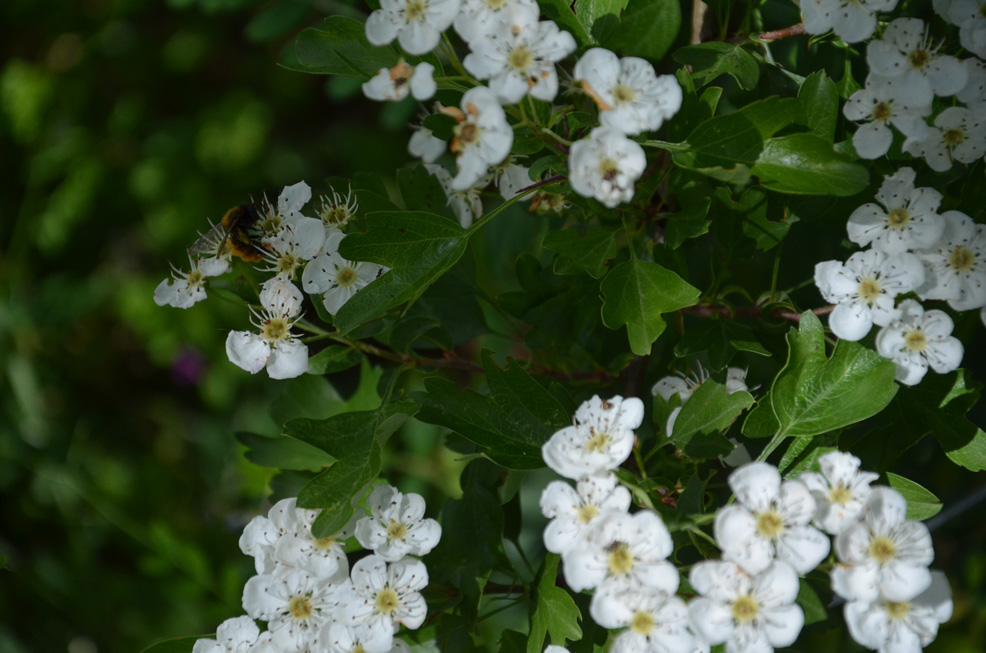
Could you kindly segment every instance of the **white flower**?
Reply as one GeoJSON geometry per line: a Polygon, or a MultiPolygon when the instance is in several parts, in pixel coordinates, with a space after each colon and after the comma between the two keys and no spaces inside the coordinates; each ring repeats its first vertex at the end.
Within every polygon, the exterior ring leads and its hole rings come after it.
{"type": "Polygon", "coordinates": [[[321,194],[321,206],[317,212],[325,227],[325,234],[326,240],[337,230],[346,226],[351,218],[355,216],[358,210],[358,199],[350,187],[344,197],[330,186],[331,197],[327,194],[321,194]]]}
{"type": "Polygon", "coordinates": [[[882,76],[892,78],[898,98],[909,106],[923,106],[931,103],[934,95],[949,96],[961,91],[967,80],[967,73],[960,61],[954,57],[937,53],[937,48],[933,46],[925,23],[920,18],[896,18],[888,25],[881,39],[871,41],[867,47],[867,61],[872,71],[882,76]]]}
{"type": "Polygon", "coordinates": [[[588,534],[602,516],[612,512],[624,513],[630,508],[631,496],[627,488],[617,484],[615,475],[582,477],[574,488],[562,481],[553,481],[544,490],[540,499],[542,514],[551,520],[544,530],[545,548],[550,552],[563,554],[585,540],[588,534]]]}
{"type": "Polygon", "coordinates": [[[845,42],[854,43],[868,39],[874,32],[876,25],[876,12],[885,12],[893,10],[897,4],[897,0],[863,0],[847,2],[840,0],[802,0],[801,7],[804,19],[805,31],[811,34],[823,34],[831,29],[845,42]]]}
{"type": "Polygon", "coordinates": [[[953,24],[960,27],[959,36],[961,45],[978,57],[986,57],[986,2],[982,0],[953,0],[945,17],[953,24]]]}
{"type": "Polygon", "coordinates": [[[601,626],[612,629],[626,627],[627,629],[616,636],[611,649],[612,653],[692,653],[699,650],[694,634],[688,629],[688,610],[684,602],[677,597],[658,592],[630,592],[621,599],[626,609],[612,618],[598,622],[601,626]]]}
{"type": "Polygon", "coordinates": [[[362,90],[367,98],[377,101],[399,101],[405,99],[409,92],[417,100],[421,101],[429,99],[435,94],[437,87],[433,77],[434,71],[434,66],[424,61],[415,67],[408,64],[401,59],[393,68],[381,68],[373,78],[362,84],[362,90]]]}
{"type": "MultiPolygon", "coordinates": [[[[529,175],[529,168],[515,163],[509,163],[507,166],[498,168],[496,172],[496,177],[499,190],[504,200],[508,200],[512,199],[520,194],[522,190],[532,185],[533,183],[529,175]]],[[[530,194],[523,200],[526,201],[530,200],[530,194]]]]}
{"type": "Polygon", "coordinates": [[[930,167],[935,171],[942,172],[949,170],[955,162],[970,163],[983,156],[986,151],[986,121],[980,120],[968,109],[961,107],[948,107],[935,118],[934,123],[922,139],[910,141],[903,151],[916,156],[923,156],[930,167]]]}
{"type": "Polygon", "coordinates": [[[659,379],[652,387],[652,396],[661,396],[665,402],[669,402],[676,393],[679,397],[681,405],[672,409],[665,426],[666,437],[672,437],[674,424],[683,406],[691,396],[709,377],[708,372],[699,365],[696,371],[686,375],[680,372],[659,379]]]}
{"type": "Polygon", "coordinates": [[[420,495],[412,493],[405,495],[389,485],[377,485],[366,500],[371,516],[362,518],[356,523],[355,532],[356,538],[363,547],[372,550],[386,562],[395,562],[408,555],[423,556],[430,552],[441,538],[441,527],[435,519],[424,518],[425,501],[420,495]]]}
{"type": "Polygon", "coordinates": [[[396,38],[407,53],[415,55],[425,54],[437,46],[442,32],[449,27],[459,10],[460,0],[381,0],[380,9],[371,13],[366,22],[366,38],[373,45],[380,46],[389,44],[396,38]]]}
{"type": "Polygon", "coordinates": [[[581,57],[574,68],[574,77],[581,82],[582,87],[599,107],[601,125],[615,128],[629,135],[656,130],[680,109],[682,101],[682,92],[679,84],[672,75],[657,76],[652,65],[643,59],[635,57],[618,58],[613,52],[602,48],[592,48],[581,57]]]}
{"type": "Polygon", "coordinates": [[[359,291],[387,272],[387,268],[371,262],[351,262],[344,259],[338,254],[338,247],[345,234],[335,229],[326,240],[323,252],[307,264],[302,275],[302,284],[306,292],[310,294],[324,293],[322,302],[327,311],[333,315],[359,291]]]}
{"type": "Polygon", "coordinates": [[[276,647],[285,653],[303,653],[318,649],[322,629],[333,619],[332,615],[340,609],[339,594],[331,583],[316,578],[301,570],[288,569],[280,573],[254,576],[247,581],[243,593],[243,608],[250,617],[267,621],[267,628],[276,647]]]}
{"type": "Polygon", "coordinates": [[[958,211],[949,211],[941,215],[947,225],[939,242],[931,248],[917,252],[927,267],[928,275],[924,285],[918,288],[918,295],[923,299],[945,299],[953,309],[961,311],[976,309],[986,305],[986,226],[974,223],[970,217],[958,211]]]}
{"type": "Polygon", "coordinates": [[[631,515],[626,513],[612,513],[605,515],[588,535],[586,542],[563,555],[563,568],[565,579],[573,591],[596,588],[589,611],[599,624],[628,615],[628,608],[622,599],[630,592],[648,589],[672,595],[676,592],[679,582],[678,570],[666,559],[673,550],[671,537],[659,515],[648,509],[631,515]]]}
{"type": "MultiPolygon", "coordinates": [[[[726,395],[742,391],[750,391],[746,381],[748,370],[744,368],[734,367],[727,367],[726,386],[726,395]]],[[[754,390],[760,386],[754,386],[754,390]]]]}
{"type": "Polygon", "coordinates": [[[294,378],[308,371],[308,347],[291,333],[291,328],[298,317],[301,304],[300,291],[291,283],[279,281],[266,288],[260,299],[264,309],[261,313],[251,308],[251,321],[259,332],[231,331],[226,339],[226,353],[232,363],[254,375],[266,367],[269,376],[274,379],[294,378]]]}
{"type": "Polygon", "coordinates": [[[908,601],[927,589],[932,581],[928,566],[935,556],[928,528],[921,522],[905,520],[906,502],[899,492],[889,487],[875,487],[867,501],[862,520],[848,526],[838,534],[835,540],[835,550],[840,562],[831,572],[833,590],[847,600],[871,602],[883,597],[891,601],[908,601]]]}
{"type": "Polygon", "coordinates": [[[926,312],[918,302],[909,299],[902,302],[898,308],[901,312],[900,318],[879,332],[876,339],[877,350],[881,355],[894,361],[897,366],[896,379],[906,385],[915,385],[923,379],[929,366],[940,374],[951,372],[960,366],[964,351],[962,343],[951,335],[954,325],[950,317],[940,310],[930,310],[926,312]]]}
{"type": "Polygon", "coordinates": [[[277,277],[285,281],[290,281],[299,267],[316,256],[323,248],[327,234],[321,219],[299,216],[283,223],[275,236],[263,240],[269,250],[264,254],[264,260],[267,264],[265,271],[275,273],[277,277]]]}
{"type": "Polygon", "coordinates": [[[455,190],[452,185],[452,178],[449,172],[441,165],[425,163],[424,167],[431,174],[437,178],[447,196],[447,204],[451,207],[461,226],[466,229],[477,219],[483,216],[483,208],[481,192],[489,184],[493,177],[492,173],[487,173],[479,179],[476,185],[464,190],[455,190]]]}
{"type": "Polygon", "coordinates": [[[574,191],[580,195],[597,199],[610,209],[632,199],[634,194],[634,184],[646,168],[646,156],[641,146],[628,138],[624,133],[614,128],[602,126],[593,129],[588,138],[573,143],[569,155],[570,182],[574,191]]]}
{"type": "Polygon", "coordinates": [[[576,479],[586,475],[607,475],[608,471],[617,468],[630,455],[635,437],[633,430],[639,426],[643,418],[644,406],[640,399],[617,396],[604,400],[595,395],[580,406],[575,415],[574,425],[559,430],[542,447],[542,455],[547,465],[558,474],[567,478],[576,479]]]}
{"type": "Polygon", "coordinates": [[[490,80],[488,85],[502,104],[513,104],[519,101],[528,93],[535,98],[549,102],[553,100],[558,90],[558,79],[554,64],[563,59],[576,49],[576,43],[571,34],[561,30],[553,21],[527,22],[502,21],[495,24],[491,32],[470,42],[472,52],[463,59],[463,66],[480,80],[490,80]]]}
{"type": "Polygon", "coordinates": [[[513,131],[500,104],[491,90],[485,87],[474,87],[464,94],[461,103],[461,110],[446,106],[442,111],[456,119],[459,124],[453,130],[455,136],[449,148],[457,154],[458,173],[453,180],[452,187],[456,190],[465,190],[473,186],[487,173],[490,166],[500,164],[508,155],[513,142],[513,131]]]}
{"type": "Polygon", "coordinates": [[[931,104],[910,105],[897,97],[897,86],[893,80],[871,73],[866,80],[864,88],[857,91],[849,98],[843,108],[843,113],[847,119],[867,123],[860,126],[853,135],[853,145],[860,157],[867,159],[879,158],[886,154],[892,143],[894,137],[889,125],[895,126],[906,138],[905,145],[914,140],[920,140],[926,135],[928,128],[924,118],[931,113],[931,104]]]}
{"type": "Polygon", "coordinates": [[[259,640],[269,640],[267,633],[261,634],[254,620],[248,616],[241,616],[228,619],[218,626],[215,639],[201,639],[196,641],[193,647],[192,653],[252,653],[259,640]]]}
{"type": "Polygon", "coordinates": [[[986,119],[986,63],[974,57],[963,60],[968,76],[968,82],[961,92],[956,94],[956,98],[968,107],[978,119],[986,119]]]}
{"type": "MultiPolygon", "coordinates": [[[[207,271],[216,271],[217,267],[208,270],[199,267],[199,261],[190,258],[191,269],[187,274],[176,268],[172,268],[172,275],[161,282],[156,288],[153,296],[155,303],[159,306],[169,305],[176,308],[186,309],[206,298],[205,284],[208,276],[219,276],[207,274],[207,271]]],[[[228,260],[225,265],[228,269],[228,260]]]]}
{"type": "Polygon", "coordinates": [[[299,220],[307,219],[301,212],[312,196],[311,188],[306,182],[302,181],[293,185],[284,187],[279,195],[275,206],[269,201],[265,195],[261,203],[263,220],[262,227],[264,235],[262,240],[265,244],[277,237],[283,227],[294,223],[299,220]]]}
{"type": "Polygon", "coordinates": [[[408,558],[389,564],[377,555],[370,555],[354,564],[352,570],[352,586],[354,591],[347,607],[347,623],[359,629],[365,653],[387,653],[393,647],[393,635],[399,623],[411,629],[417,629],[423,623],[427,613],[427,605],[419,591],[428,584],[428,575],[426,567],[420,560],[408,558]]]}
{"type": "Polygon", "coordinates": [[[857,341],[866,335],[874,323],[881,326],[889,324],[897,315],[895,300],[897,294],[912,291],[924,281],[924,267],[914,254],[904,253],[890,257],[880,251],[872,249],[855,253],[843,264],[836,261],[824,261],[815,266],[815,282],[825,300],[838,304],[829,316],[829,325],[835,335],[844,340],[857,341]]]}
{"type": "Polygon", "coordinates": [[[462,6],[454,21],[454,28],[466,42],[471,43],[475,40],[488,37],[500,22],[515,22],[519,21],[536,22],[540,13],[540,8],[535,0],[462,0],[462,6]]]}
{"type": "Polygon", "coordinates": [[[692,599],[688,607],[691,627],[698,637],[713,645],[725,642],[727,653],[770,653],[776,648],[791,646],[795,642],[804,624],[804,611],[795,602],[799,589],[798,573],[789,565],[776,560],[760,574],[750,575],[734,563],[725,561],[701,561],[692,567],[688,581],[701,596],[692,599]]]}
{"type": "Polygon", "coordinates": [[[833,451],[822,456],[817,460],[822,473],[806,472],[797,478],[810,490],[815,499],[817,507],[813,522],[816,526],[831,534],[836,534],[855,521],[862,511],[870,492],[870,484],[880,477],[875,472],[859,471],[860,460],[848,452],[833,451]]]}
{"type": "Polygon", "coordinates": [[[422,159],[425,163],[431,163],[438,159],[445,151],[447,147],[446,142],[434,136],[431,130],[421,126],[414,128],[414,132],[409,140],[408,151],[414,157],[422,159]]]}
{"type": "Polygon", "coordinates": [[[855,641],[870,649],[876,650],[880,653],[904,653],[919,652],[936,638],[939,626],[951,618],[953,608],[951,588],[943,572],[932,572],[932,581],[928,589],[912,600],[896,602],[882,599],[872,602],[856,601],[848,602],[844,608],[844,616],[851,635],[855,641]]]}
{"type": "Polygon", "coordinates": [[[892,175],[886,177],[875,197],[879,204],[870,203],[860,206],[850,216],[847,227],[850,240],[862,246],[871,245],[875,249],[894,255],[913,249],[927,248],[936,242],[944,229],[945,223],[937,213],[942,197],[940,192],[932,188],[914,188],[915,171],[910,168],[902,168],[892,175]]]}
{"type": "MultiPolygon", "coordinates": [[[[362,635],[368,631],[364,628],[355,628],[339,623],[332,623],[328,628],[323,640],[328,642],[328,653],[366,653],[362,635]]],[[[392,648],[387,653],[411,653],[411,648],[401,640],[394,639],[392,648]]]]}
{"type": "Polygon", "coordinates": [[[754,462],[738,468],[730,475],[728,482],[738,501],[720,509],[714,523],[715,538],[722,551],[723,559],[735,562],[751,574],[760,573],[768,567],[775,558],[789,564],[800,574],[811,572],[830,552],[830,541],[820,531],[809,525],[815,515],[816,503],[811,493],[805,485],[797,481],[782,481],[778,469],[766,463],[754,462]]]}

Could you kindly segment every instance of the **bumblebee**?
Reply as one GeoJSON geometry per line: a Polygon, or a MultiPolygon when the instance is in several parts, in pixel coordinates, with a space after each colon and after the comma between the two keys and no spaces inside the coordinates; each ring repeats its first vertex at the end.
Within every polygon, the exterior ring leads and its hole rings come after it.
{"type": "Polygon", "coordinates": [[[224,215],[220,222],[198,238],[188,249],[191,256],[213,253],[219,256],[223,255],[227,248],[232,255],[249,262],[263,261],[265,249],[258,240],[259,232],[256,227],[262,216],[252,204],[242,204],[229,209],[224,215]]]}

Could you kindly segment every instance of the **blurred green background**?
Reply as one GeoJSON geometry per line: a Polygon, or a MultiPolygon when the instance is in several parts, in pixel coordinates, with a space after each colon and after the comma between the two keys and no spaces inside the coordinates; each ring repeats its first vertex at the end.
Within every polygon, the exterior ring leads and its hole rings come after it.
{"type": "MultiPolygon", "coordinates": [[[[182,267],[185,246],[225,209],[265,190],[272,199],[284,185],[304,179],[317,188],[325,177],[396,168],[403,160],[414,104],[370,105],[358,94],[358,82],[304,75],[277,65],[291,62],[290,44],[298,30],[332,14],[360,15],[359,3],[312,0],[62,0],[5,0],[0,3],[0,321],[0,550],[8,568],[0,572],[0,652],[131,653],[163,638],[212,632],[220,621],[239,612],[241,588],[253,567],[235,544],[244,522],[264,507],[270,473],[247,462],[233,436],[238,429],[270,430],[269,406],[297,387],[247,375],[227,362],[221,346],[228,328],[245,328],[247,317],[241,306],[212,300],[187,311],[155,307],[150,296],[171,262],[182,267]]],[[[956,618],[935,647],[939,650],[981,652],[986,634],[986,537],[981,503],[937,533],[938,566],[948,570],[956,591],[956,618]]],[[[928,441],[899,473],[922,481],[949,504],[983,481],[950,466],[928,441]]],[[[438,478],[425,449],[400,460],[400,469],[422,478],[438,478]]],[[[357,378],[347,374],[335,381],[343,395],[353,391],[357,378]]]]}

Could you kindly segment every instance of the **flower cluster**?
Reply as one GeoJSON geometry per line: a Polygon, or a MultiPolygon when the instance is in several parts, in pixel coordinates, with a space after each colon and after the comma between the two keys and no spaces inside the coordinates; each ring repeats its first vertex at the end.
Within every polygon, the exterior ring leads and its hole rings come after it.
{"type": "Polygon", "coordinates": [[[203,639],[196,642],[193,653],[397,653],[409,650],[404,643],[394,638],[401,625],[414,630],[422,624],[428,610],[420,591],[428,584],[428,572],[423,562],[407,555],[425,555],[438,543],[442,530],[436,521],[424,517],[425,503],[418,494],[403,494],[386,484],[375,487],[367,500],[369,516],[356,515],[344,529],[329,537],[315,538],[311,529],[320,511],[297,508],[294,497],[277,502],[266,516],[255,517],[246,527],[239,541],[242,552],[254,558],[257,574],[248,580],[243,591],[243,607],[248,616],[235,617],[218,626],[216,639],[203,639]],[[353,534],[361,546],[374,552],[361,559],[350,568],[344,547],[353,534]],[[267,621],[267,630],[261,633],[254,620],[267,621]]]}
{"type": "Polygon", "coordinates": [[[275,206],[264,197],[259,209],[251,206],[238,207],[189,248],[191,272],[173,271],[173,277],[161,282],[154,293],[155,303],[186,309],[206,297],[206,281],[230,271],[233,256],[260,264],[259,270],[270,275],[261,285],[258,296],[259,307],[249,307],[254,331],[230,331],[226,341],[226,353],[232,363],[251,373],[266,369],[271,378],[284,379],[298,376],[308,371],[308,348],[292,330],[303,314],[304,294],[296,285],[299,275],[303,290],[313,296],[318,295],[326,310],[333,315],[361,289],[385,273],[387,269],[374,263],[346,261],[339,253],[339,246],[345,235],[344,229],[359,207],[351,191],[344,196],[332,189],[329,195],[323,195],[316,217],[306,216],[303,211],[312,198],[311,188],[304,181],[282,189],[275,206]],[[228,217],[235,211],[250,215],[232,220],[228,217]]]}
{"type": "Polygon", "coordinates": [[[945,312],[935,309],[926,311],[920,303],[912,299],[897,301],[900,295],[913,292],[922,300],[945,299],[954,310],[971,310],[986,306],[986,228],[959,211],[938,212],[943,197],[936,189],[915,187],[916,174],[912,168],[903,168],[885,178],[875,197],[877,203],[867,203],[855,210],[848,220],[848,233],[850,240],[869,249],[852,254],[846,262],[826,261],[815,265],[815,282],[825,299],[836,304],[829,318],[830,329],[841,338],[854,341],[863,338],[874,324],[883,327],[875,338],[878,352],[898,364],[897,380],[912,386],[923,378],[929,367],[939,373],[949,372],[959,367],[963,354],[962,342],[952,336],[953,322],[945,312]]]}

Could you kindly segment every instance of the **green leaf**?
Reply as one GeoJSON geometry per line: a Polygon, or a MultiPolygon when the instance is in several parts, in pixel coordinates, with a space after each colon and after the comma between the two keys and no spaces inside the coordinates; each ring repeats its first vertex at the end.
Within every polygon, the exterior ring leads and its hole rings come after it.
{"type": "Polygon", "coordinates": [[[412,167],[397,170],[397,182],[407,210],[416,210],[434,213],[441,213],[447,207],[448,199],[438,179],[433,175],[421,164],[416,164],[412,167]]]}
{"type": "Polygon", "coordinates": [[[293,420],[286,425],[283,433],[320,449],[336,459],[334,464],[310,481],[298,494],[298,506],[311,509],[321,508],[322,512],[311,527],[314,537],[326,537],[338,532],[348,521],[353,514],[355,503],[364,490],[379,474],[381,463],[380,454],[382,442],[401,426],[405,420],[417,410],[417,405],[405,402],[394,402],[377,410],[345,413],[321,421],[305,419],[293,420]]]}
{"type": "Polygon", "coordinates": [[[541,653],[546,635],[550,637],[551,645],[564,646],[567,640],[578,641],[583,637],[579,623],[583,618],[571,595],[563,589],[556,586],[557,570],[560,558],[557,554],[549,553],[546,557],[539,577],[536,591],[531,604],[531,623],[530,634],[527,645],[527,653],[541,653]]]}
{"type": "MultiPolygon", "coordinates": [[[[681,24],[681,8],[679,0],[629,0],[621,16],[619,25],[603,45],[609,49],[619,52],[623,56],[636,56],[655,61],[662,59],[677,37],[681,24]]],[[[561,3],[566,0],[554,0],[561,3]]]]}
{"type": "Polygon", "coordinates": [[[800,121],[814,134],[830,142],[834,140],[838,116],[839,96],[838,88],[829,76],[823,71],[817,71],[806,78],[799,89],[798,98],[802,101],[803,109],[803,115],[800,121]]]}
{"type": "Polygon", "coordinates": [[[695,434],[719,433],[727,429],[740,414],[754,404],[754,398],[749,392],[743,391],[727,394],[725,385],[706,379],[683,405],[675,421],[671,438],[676,447],[683,450],[695,434]]]}
{"type": "Polygon", "coordinates": [[[533,469],[545,466],[541,457],[541,446],[557,430],[570,423],[570,414],[553,396],[514,361],[509,361],[508,369],[501,369],[493,362],[489,351],[483,351],[483,363],[492,396],[488,397],[469,389],[459,389],[453,382],[437,377],[425,378],[425,391],[409,394],[408,399],[422,406],[416,416],[418,420],[448,428],[483,448],[483,453],[499,465],[514,469],[533,469]]]}
{"type": "Polygon", "coordinates": [[[678,248],[685,240],[696,237],[708,232],[709,221],[707,217],[711,202],[711,198],[707,196],[691,202],[677,213],[669,215],[665,233],[665,244],[674,249],[678,248]]]}
{"type": "Polygon", "coordinates": [[[297,58],[304,72],[360,77],[367,80],[377,73],[380,68],[393,67],[398,62],[398,53],[390,46],[377,47],[372,45],[366,40],[364,23],[341,16],[331,16],[324,21],[320,28],[310,28],[302,31],[297,38],[295,45],[297,58]]]}
{"type": "Polygon", "coordinates": [[[342,334],[349,333],[358,326],[381,315],[391,308],[415,299],[457,262],[466,250],[468,239],[467,232],[451,220],[435,214],[413,211],[371,213],[363,221],[366,231],[348,234],[341,242],[339,253],[349,261],[370,261],[387,267],[391,270],[361,290],[340,309],[336,316],[335,324],[342,334]]]}
{"type": "Polygon", "coordinates": [[[618,249],[616,243],[615,232],[603,229],[591,229],[583,235],[572,229],[547,232],[541,246],[559,254],[554,264],[553,270],[556,274],[563,275],[578,274],[584,271],[594,278],[601,278],[607,270],[607,263],[616,256],[618,249]]]}
{"type": "Polygon", "coordinates": [[[331,345],[309,358],[309,374],[318,375],[331,374],[349,369],[357,365],[363,360],[362,352],[343,345],[331,345]]]}
{"type": "Polygon", "coordinates": [[[626,324],[631,350],[638,355],[647,355],[650,351],[651,345],[663,331],[666,325],[660,314],[694,305],[698,299],[700,292],[672,272],[655,263],[633,260],[617,265],[601,282],[600,289],[604,297],[601,313],[603,322],[608,328],[617,329],[626,324]]]}
{"type": "Polygon", "coordinates": [[[187,637],[167,640],[159,642],[144,649],[141,653],[190,653],[193,649],[195,642],[200,639],[214,637],[215,633],[208,635],[202,635],[198,637],[187,637]]]}
{"type": "Polygon", "coordinates": [[[897,392],[895,364],[856,342],[840,341],[836,346],[830,359],[825,354],[824,330],[820,321],[812,312],[806,311],[801,316],[799,328],[790,330],[787,336],[789,352],[785,366],[776,378],[769,393],[758,401],[757,405],[744,422],[743,433],[749,437],[768,437],[813,436],[856,423],[874,415],[887,406],[897,392]]]}
{"type": "Polygon", "coordinates": [[[251,462],[258,465],[278,469],[283,469],[307,471],[320,471],[334,463],[335,458],[327,454],[323,450],[296,439],[282,435],[274,438],[249,433],[241,432],[236,434],[237,440],[249,448],[244,457],[251,462]]]}
{"type": "Polygon", "coordinates": [[[245,30],[245,34],[248,40],[253,43],[262,43],[270,41],[293,30],[303,22],[309,11],[310,7],[308,3],[295,0],[285,0],[269,6],[251,19],[245,30]]]}
{"type": "Polygon", "coordinates": [[[906,519],[919,521],[927,519],[938,513],[942,508],[942,504],[936,496],[918,483],[892,473],[887,472],[887,477],[890,485],[904,496],[907,502],[906,519]]]}
{"type": "Polygon", "coordinates": [[[828,618],[824,605],[818,595],[806,579],[802,578],[799,581],[799,592],[796,600],[797,604],[801,606],[804,612],[804,625],[807,626],[816,623],[826,621],[828,618]]]}
{"type": "Polygon", "coordinates": [[[541,0],[539,3],[541,11],[548,17],[573,34],[580,45],[593,45],[595,40],[591,33],[591,24],[587,25],[576,14],[572,7],[573,3],[566,0],[541,0]]]}
{"type": "Polygon", "coordinates": [[[277,396],[271,404],[271,417],[278,425],[282,425],[292,419],[303,417],[313,419],[324,419],[339,411],[344,402],[342,398],[325,378],[313,375],[303,375],[296,378],[284,380],[276,385],[277,396]]]}
{"type": "Polygon", "coordinates": [[[694,80],[703,81],[702,85],[710,83],[724,73],[733,77],[741,88],[748,90],[755,88],[760,76],[759,62],[753,56],[740,46],[720,41],[713,41],[696,45],[687,46],[679,49],[674,53],[673,58],[680,63],[692,66],[691,76],[694,80]]]}
{"type": "Polygon", "coordinates": [[[751,170],[767,188],[781,193],[838,196],[853,196],[869,186],[869,174],[867,168],[834,151],[831,141],[811,133],[799,133],[769,139],[764,144],[763,149],[751,170]]]}
{"type": "Polygon", "coordinates": [[[796,120],[802,111],[798,99],[772,97],[752,103],[736,112],[712,118],[698,125],[679,149],[673,151],[674,162],[678,165],[727,182],[738,184],[745,183],[749,178],[752,166],[756,163],[764,148],[764,141],[778,131],[796,120]]]}

